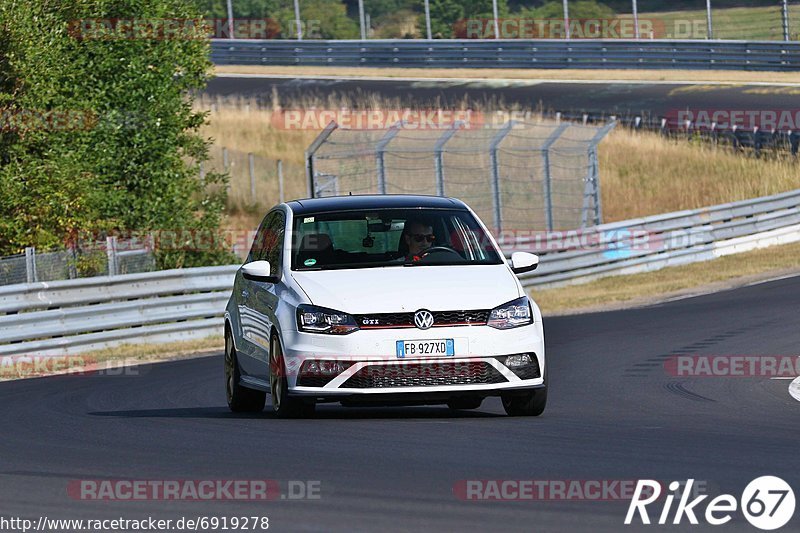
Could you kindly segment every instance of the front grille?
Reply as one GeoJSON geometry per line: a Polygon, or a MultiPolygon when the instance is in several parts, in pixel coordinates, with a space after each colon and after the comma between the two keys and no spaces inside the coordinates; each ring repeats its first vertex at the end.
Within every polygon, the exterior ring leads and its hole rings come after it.
{"type": "MultiPolygon", "coordinates": [[[[363,329],[415,328],[414,319],[414,311],[405,313],[391,313],[356,315],[355,318],[358,325],[363,329]]],[[[467,310],[465,311],[432,311],[434,322],[433,327],[473,325],[486,325],[490,310],[467,310]]]]}
{"type": "Polygon", "coordinates": [[[455,385],[486,384],[506,383],[507,379],[490,364],[482,361],[467,361],[465,362],[451,362],[419,363],[396,365],[371,365],[363,368],[350,377],[341,387],[345,388],[374,388],[417,387],[455,385]]]}

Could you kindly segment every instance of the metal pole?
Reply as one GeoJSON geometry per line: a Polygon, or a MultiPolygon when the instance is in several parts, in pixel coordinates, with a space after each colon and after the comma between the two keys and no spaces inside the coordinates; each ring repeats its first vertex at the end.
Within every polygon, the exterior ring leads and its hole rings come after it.
{"type": "Polygon", "coordinates": [[[387,194],[386,171],[384,161],[384,155],[387,147],[392,140],[397,135],[404,124],[404,121],[399,121],[391,126],[378,143],[376,147],[376,164],[377,176],[378,194],[387,194]]]}
{"type": "Polygon", "coordinates": [[[500,39],[499,29],[498,12],[498,7],[497,0],[493,0],[493,7],[494,27],[495,39],[500,39]]]}
{"type": "MultiPolygon", "coordinates": [[[[228,149],[225,147],[222,148],[223,162],[223,166],[225,174],[229,174],[230,169],[229,162],[229,158],[228,149]]],[[[226,185],[226,190],[229,195],[231,191],[230,175],[226,185]]]]}
{"type": "Polygon", "coordinates": [[[493,138],[490,145],[490,149],[491,181],[494,211],[494,224],[497,235],[500,236],[502,232],[502,202],[500,186],[499,163],[497,153],[498,147],[501,142],[512,129],[517,122],[509,120],[493,138]]]}
{"type": "Polygon", "coordinates": [[[252,153],[248,153],[249,167],[250,188],[252,204],[256,204],[256,186],[254,166],[254,156],[252,153]]]}
{"type": "Polygon", "coordinates": [[[314,198],[316,195],[316,186],[315,181],[316,175],[316,171],[314,167],[314,158],[316,152],[338,126],[335,121],[331,121],[313,142],[305,152],[307,187],[308,198],[314,198]]]}
{"type": "Polygon", "coordinates": [[[436,194],[439,196],[445,196],[444,170],[443,155],[445,145],[465,123],[462,121],[456,121],[451,128],[446,131],[437,141],[434,147],[434,162],[435,166],[436,194]]]}
{"type": "Polygon", "coordinates": [[[112,236],[113,237],[107,237],[106,245],[108,268],[108,276],[113,276],[117,275],[117,255],[116,251],[117,247],[117,238],[112,236]]]}
{"type": "Polygon", "coordinates": [[[633,14],[635,29],[635,39],[638,40],[640,39],[639,17],[638,14],[638,0],[632,0],[633,10],[633,14]]]}
{"type": "Polygon", "coordinates": [[[282,160],[279,159],[277,162],[277,170],[279,190],[279,200],[281,204],[285,201],[284,192],[284,184],[283,167],[282,160]]]}
{"type": "Polygon", "coordinates": [[[712,17],[711,4],[711,0],[706,0],[707,8],[707,39],[713,39],[713,30],[712,17]]]}
{"type": "Polygon", "coordinates": [[[229,39],[234,39],[235,37],[234,33],[233,16],[232,0],[227,0],[228,27],[229,39]]]}
{"type": "Polygon", "coordinates": [[[25,247],[26,271],[26,277],[27,283],[33,283],[37,281],[37,277],[35,257],[35,247],[25,247]]]}
{"type": "Polygon", "coordinates": [[[424,0],[425,17],[426,21],[426,27],[427,39],[430,40],[432,39],[431,21],[430,10],[430,5],[429,0],[424,0]]]}
{"type": "Polygon", "coordinates": [[[570,39],[571,37],[570,25],[569,16],[569,9],[568,0],[563,0],[563,9],[565,29],[565,35],[566,39],[570,39]]]}
{"type": "Polygon", "coordinates": [[[363,0],[358,0],[359,16],[360,32],[361,36],[361,40],[366,40],[365,16],[364,11],[364,7],[363,0]]]}
{"type": "Polygon", "coordinates": [[[303,40],[303,35],[301,25],[300,15],[299,0],[294,0],[295,21],[297,34],[297,40],[303,40]]]}
{"type": "Polygon", "coordinates": [[[541,151],[543,160],[544,174],[544,190],[546,229],[551,232],[554,228],[553,216],[552,177],[550,165],[550,151],[552,146],[570,125],[566,123],[558,126],[548,138],[542,146],[541,151]]]}
{"type": "Polygon", "coordinates": [[[788,9],[788,0],[782,0],[782,14],[783,28],[784,40],[789,42],[790,38],[789,12],[788,9]]]}

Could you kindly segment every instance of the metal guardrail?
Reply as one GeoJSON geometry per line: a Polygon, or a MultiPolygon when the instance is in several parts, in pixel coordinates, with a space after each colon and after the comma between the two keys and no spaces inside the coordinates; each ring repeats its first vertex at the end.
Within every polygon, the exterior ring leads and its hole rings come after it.
{"type": "MultiPolygon", "coordinates": [[[[202,338],[222,334],[222,315],[238,265],[231,265],[41,283],[29,283],[0,287],[0,356],[72,354],[124,343],[165,342],[202,338]]],[[[568,233],[564,233],[565,241],[555,247],[532,236],[501,243],[508,256],[514,251],[532,251],[540,254],[541,262],[537,271],[521,276],[522,284],[529,288],[542,288],[589,281],[604,276],[635,273],[699,261],[770,245],[800,241],[800,189],[773,196],[601,225],[574,232],[574,242],[587,241],[596,246],[573,246],[568,233]]]]}
{"type": "Polygon", "coordinates": [[[238,265],[171,270],[107,277],[24,284],[0,287],[0,357],[20,354],[57,355],[82,352],[123,343],[168,342],[201,338],[222,333],[222,316],[238,265]]]}
{"type": "Polygon", "coordinates": [[[771,245],[800,241],[800,189],[767,197],[601,225],[573,235],[565,235],[561,244],[557,246],[532,239],[520,239],[502,244],[509,254],[517,249],[540,253],[540,267],[534,272],[520,277],[525,287],[554,287],[567,284],[586,282],[605,276],[637,273],[709,259],[771,245]]]}
{"type": "Polygon", "coordinates": [[[500,68],[684,69],[720,69],[793,71],[800,70],[800,42],[784,41],[655,40],[505,40],[389,40],[343,41],[249,40],[213,39],[211,45],[211,58],[215,64],[375,67],[500,68]]]}

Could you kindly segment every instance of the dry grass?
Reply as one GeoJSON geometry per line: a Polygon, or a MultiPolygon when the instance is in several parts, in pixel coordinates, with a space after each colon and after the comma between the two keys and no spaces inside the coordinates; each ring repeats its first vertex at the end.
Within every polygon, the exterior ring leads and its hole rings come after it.
{"type": "Polygon", "coordinates": [[[619,127],[600,146],[601,189],[604,203],[604,217],[606,221],[618,221],[642,216],[695,208],[768,195],[800,188],[800,167],[797,161],[788,157],[775,159],[758,159],[735,153],[728,147],[716,146],[700,141],[692,142],[682,139],[665,139],[657,134],[646,132],[636,133],[619,127]]]}
{"type": "Polygon", "coordinates": [[[733,71],[657,70],[646,70],[536,69],[468,69],[376,68],[261,66],[250,66],[228,65],[214,67],[217,73],[300,76],[390,77],[395,78],[441,78],[464,79],[489,79],[495,81],[506,79],[539,80],[640,81],[656,81],[727,82],[736,83],[740,82],[800,84],[800,73],[733,71]]]}
{"type": "Polygon", "coordinates": [[[615,307],[614,304],[635,303],[642,304],[685,291],[697,292],[700,287],[717,284],[713,289],[736,286],[752,280],[747,278],[757,275],[759,279],[767,279],[772,275],[784,275],[790,272],[800,272],[800,243],[795,243],[721,257],[712,261],[667,268],[652,272],[603,278],[589,283],[553,289],[530,291],[545,314],[563,313],[589,308],[615,307]]]}
{"type": "MultiPolygon", "coordinates": [[[[657,134],[648,132],[635,132],[618,127],[600,146],[601,187],[603,196],[604,219],[609,222],[751,198],[800,188],[800,169],[797,162],[790,158],[756,158],[736,153],[729,147],[682,139],[666,139],[657,134]]],[[[278,202],[278,189],[274,160],[284,160],[285,199],[300,198],[307,196],[304,162],[304,151],[318,134],[320,130],[288,130],[277,128],[272,122],[272,111],[243,104],[229,107],[215,105],[203,134],[214,139],[217,147],[212,151],[217,169],[222,167],[219,146],[228,146],[232,177],[227,227],[239,229],[254,229],[268,208],[278,202]],[[251,197],[247,157],[248,151],[256,155],[257,194],[255,203],[251,197]]],[[[397,108],[397,102],[368,102],[361,107],[397,108]]],[[[335,101],[330,107],[343,105],[335,101]]]]}

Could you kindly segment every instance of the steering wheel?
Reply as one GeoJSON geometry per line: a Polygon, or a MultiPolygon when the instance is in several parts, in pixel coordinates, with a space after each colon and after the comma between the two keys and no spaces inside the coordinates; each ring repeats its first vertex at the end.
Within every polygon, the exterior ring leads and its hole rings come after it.
{"type": "Polygon", "coordinates": [[[419,255],[420,261],[424,260],[432,254],[442,253],[446,253],[451,254],[455,256],[460,260],[464,260],[463,256],[453,249],[447,246],[440,245],[434,246],[425,250],[419,255]]]}

